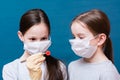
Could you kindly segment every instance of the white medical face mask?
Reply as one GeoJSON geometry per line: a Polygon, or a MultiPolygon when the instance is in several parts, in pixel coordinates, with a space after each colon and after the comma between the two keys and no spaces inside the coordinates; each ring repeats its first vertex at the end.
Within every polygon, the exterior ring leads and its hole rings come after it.
{"type": "Polygon", "coordinates": [[[81,57],[88,58],[92,57],[96,50],[97,50],[97,46],[94,46],[90,45],[90,42],[91,38],[86,38],[88,39],[81,39],[83,40],[79,39],[73,39],[69,40],[69,41],[71,45],[71,47],[75,54],[81,57]]]}
{"type": "Polygon", "coordinates": [[[30,53],[28,54],[35,54],[40,52],[44,53],[50,46],[51,44],[51,40],[46,40],[46,41],[32,42],[28,42],[24,43],[24,50],[28,52],[30,53]]]}

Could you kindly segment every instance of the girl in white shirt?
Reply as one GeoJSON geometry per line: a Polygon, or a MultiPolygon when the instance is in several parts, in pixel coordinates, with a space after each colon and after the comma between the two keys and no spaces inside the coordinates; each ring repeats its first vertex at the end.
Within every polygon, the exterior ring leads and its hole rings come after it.
{"type": "Polygon", "coordinates": [[[107,15],[103,12],[99,10],[95,9],[81,14],[74,18],[71,25],[71,29],[72,33],[75,38],[70,40],[71,47],[75,54],[81,57],[83,58],[73,61],[69,64],[68,70],[69,72],[69,76],[70,80],[120,80],[119,74],[113,63],[113,59],[112,46],[110,38],[110,24],[107,15]]]}
{"type": "Polygon", "coordinates": [[[46,50],[48,49],[51,44],[51,40],[49,40],[50,30],[50,25],[49,20],[46,14],[43,10],[39,9],[34,9],[27,11],[21,18],[20,23],[20,27],[18,33],[18,35],[21,41],[23,42],[24,46],[24,50],[25,50],[23,54],[20,58],[13,61],[5,65],[4,64],[3,71],[3,80],[67,80],[67,76],[66,69],[65,65],[59,60],[55,58],[48,54],[45,54],[46,50]]]}

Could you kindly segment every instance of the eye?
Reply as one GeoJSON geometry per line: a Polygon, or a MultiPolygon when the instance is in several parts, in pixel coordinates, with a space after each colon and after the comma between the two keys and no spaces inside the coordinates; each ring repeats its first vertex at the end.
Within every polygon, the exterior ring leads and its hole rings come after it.
{"type": "Polygon", "coordinates": [[[79,39],[84,39],[85,38],[85,34],[81,33],[80,33],[76,35],[79,39]]]}
{"type": "Polygon", "coordinates": [[[35,38],[29,38],[30,41],[35,41],[37,39],[35,38]]]}
{"type": "Polygon", "coordinates": [[[47,40],[48,38],[47,37],[43,37],[42,39],[41,37],[41,41],[47,40]]]}
{"type": "Polygon", "coordinates": [[[84,39],[84,37],[79,37],[79,39],[84,39]]]}

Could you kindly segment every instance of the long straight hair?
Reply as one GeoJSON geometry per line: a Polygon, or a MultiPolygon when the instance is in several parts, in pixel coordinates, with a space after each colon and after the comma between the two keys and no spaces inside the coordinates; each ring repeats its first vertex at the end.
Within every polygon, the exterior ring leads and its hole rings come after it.
{"type": "Polygon", "coordinates": [[[92,35],[98,35],[96,34],[104,33],[107,37],[107,38],[104,44],[103,50],[107,58],[111,60],[113,63],[113,52],[111,40],[109,36],[110,34],[110,23],[108,18],[106,14],[100,10],[94,9],[92,10],[91,10],[81,14],[74,18],[72,22],[76,21],[80,22],[78,21],[82,22],[87,25],[88,29],[94,34],[92,35]]]}
{"type": "MultiPolygon", "coordinates": [[[[23,36],[27,31],[28,30],[34,25],[37,24],[42,23],[46,24],[49,32],[49,36],[50,34],[50,23],[46,13],[42,10],[40,9],[34,9],[30,10],[24,14],[21,18],[20,23],[20,28],[18,29],[22,32],[23,36]]],[[[45,56],[46,58],[47,70],[46,74],[47,72],[48,79],[46,80],[63,80],[63,77],[62,72],[60,68],[60,65],[58,60],[51,56],[45,56]]]]}

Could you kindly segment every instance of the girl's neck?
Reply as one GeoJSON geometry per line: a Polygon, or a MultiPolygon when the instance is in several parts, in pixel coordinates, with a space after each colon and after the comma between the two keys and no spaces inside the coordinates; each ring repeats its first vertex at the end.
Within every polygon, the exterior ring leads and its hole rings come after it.
{"type": "Polygon", "coordinates": [[[99,62],[107,61],[108,59],[105,55],[103,51],[103,50],[98,48],[97,50],[91,58],[84,58],[85,61],[90,63],[94,63],[99,62]]]}
{"type": "Polygon", "coordinates": [[[25,51],[24,52],[23,54],[20,58],[21,63],[22,62],[23,62],[27,61],[25,60],[31,55],[25,51]]]}

